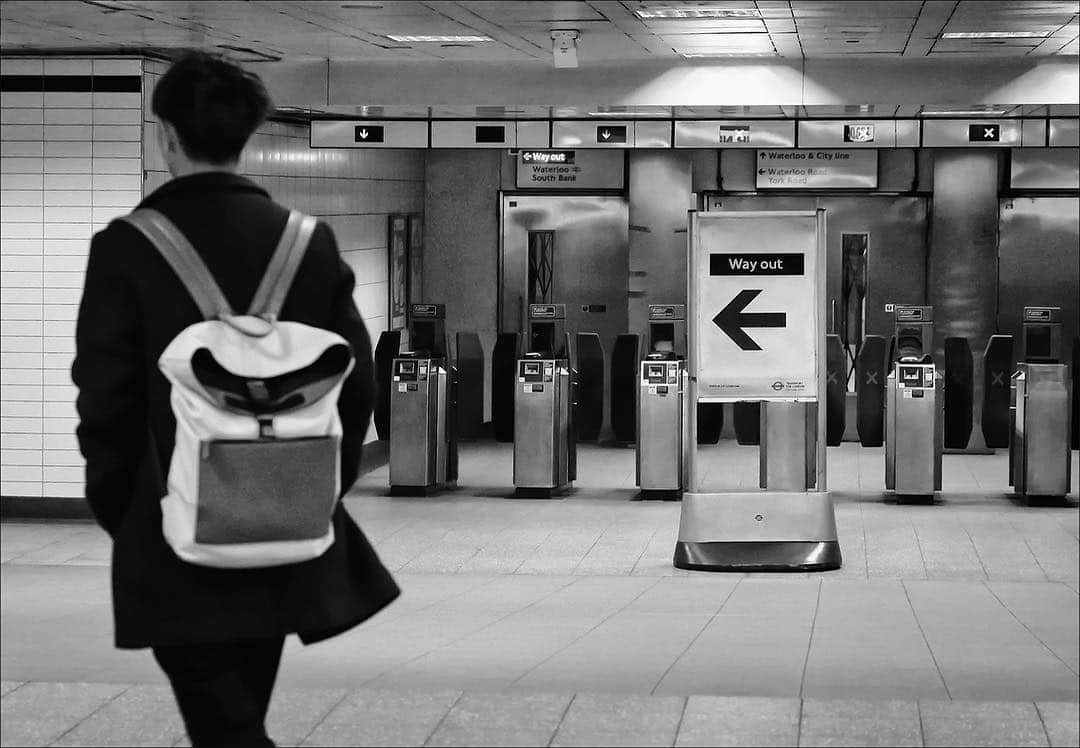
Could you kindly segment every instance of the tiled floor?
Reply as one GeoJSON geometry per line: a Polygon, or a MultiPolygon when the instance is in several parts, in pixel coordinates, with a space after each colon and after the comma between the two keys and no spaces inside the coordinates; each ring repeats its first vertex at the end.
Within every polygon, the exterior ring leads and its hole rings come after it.
{"type": "MultiPolygon", "coordinates": [[[[1005,455],[946,455],[943,498],[933,506],[903,506],[882,501],[882,452],[848,445],[828,451],[844,568],[821,574],[717,574],[684,572],[671,567],[680,504],[633,501],[633,450],[582,448],[578,488],[565,500],[509,500],[510,445],[470,445],[463,450],[460,490],[440,498],[388,498],[385,469],[365,476],[346,502],[405,591],[401,600],[363,627],[307,649],[290,641],[274,705],[278,732],[284,744],[496,744],[859,745],[1077,745],[1077,703],[1080,698],[1080,565],[1076,495],[1063,507],[1026,507],[1005,494],[1005,455]]],[[[91,524],[0,524],[2,601],[0,664],[4,686],[2,743],[9,744],[170,743],[181,735],[174,708],[149,654],[111,649],[107,538],[91,524]]],[[[755,451],[722,445],[733,475],[754,479],[755,451]]]]}

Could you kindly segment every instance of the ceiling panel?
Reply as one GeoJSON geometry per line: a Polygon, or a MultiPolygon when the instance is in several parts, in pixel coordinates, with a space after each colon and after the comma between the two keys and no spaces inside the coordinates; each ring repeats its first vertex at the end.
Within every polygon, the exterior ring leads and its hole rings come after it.
{"type": "Polygon", "coordinates": [[[713,50],[798,58],[875,55],[992,57],[1076,54],[1080,23],[1080,2],[978,0],[826,1],[804,0],[710,0],[704,5],[738,10],[757,9],[759,17],[675,19],[640,19],[632,10],[652,6],[703,6],[690,0],[604,0],[501,2],[490,0],[328,0],[183,2],[143,0],[52,0],[3,0],[0,4],[0,40],[5,52],[63,50],[110,52],[151,48],[168,51],[194,46],[252,51],[235,53],[241,58],[409,60],[551,61],[551,28],[575,28],[580,32],[579,57],[582,62],[652,59],[677,60],[682,53],[713,50]],[[470,44],[397,43],[386,38],[390,34],[484,34],[494,41],[470,44]],[[1037,33],[1041,36],[993,41],[940,39],[948,31],[1007,31],[1037,33]]]}

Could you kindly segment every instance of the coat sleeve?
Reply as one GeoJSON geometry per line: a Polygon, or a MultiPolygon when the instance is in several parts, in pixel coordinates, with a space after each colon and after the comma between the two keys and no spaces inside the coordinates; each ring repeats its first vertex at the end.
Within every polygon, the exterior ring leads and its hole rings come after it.
{"type": "Polygon", "coordinates": [[[121,230],[111,227],[95,235],[92,241],[76,330],[76,354],[72,370],[73,381],[78,389],[76,405],[80,422],[76,430],[80,449],[85,459],[85,496],[95,517],[110,534],[115,534],[132,499],[136,473],[147,443],[147,409],[140,307],[135,289],[122,272],[125,245],[118,236],[121,230]]]}
{"type": "Polygon", "coordinates": [[[355,361],[353,371],[343,384],[338,405],[343,431],[341,451],[341,490],[342,496],[349,490],[358,477],[363,444],[373,407],[375,385],[371,343],[366,327],[353,298],[355,279],[353,271],[340,255],[332,232],[326,224],[320,223],[311,241],[330,246],[337,266],[337,279],[332,306],[332,320],[328,328],[342,336],[351,345],[355,361]]]}

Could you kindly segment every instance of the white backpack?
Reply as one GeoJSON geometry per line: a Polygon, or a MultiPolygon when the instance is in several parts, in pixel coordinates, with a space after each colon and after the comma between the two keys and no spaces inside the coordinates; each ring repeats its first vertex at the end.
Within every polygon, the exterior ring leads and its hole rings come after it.
{"type": "Polygon", "coordinates": [[[162,213],[142,208],[122,219],[141,231],[169,263],[194,299],[206,320],[185,328],[166,346],[158,365],[171,384],[170,403],[177,422],[175,445],[167,478],[167,494],[161,501],[164,537],[180,558],[193,564],[222,568],[253,568],[300,562],[321,556],[335,540],[331,519],[340,491],[340,445],[342,429],[336,405],[342,384],[354,365],[352,351],[344,338],[330,331],[295,322],[276,320],[314,229],[317,220],[293,210],[247,315],[235,315],[201,258],[180,231],[162,213]]]}

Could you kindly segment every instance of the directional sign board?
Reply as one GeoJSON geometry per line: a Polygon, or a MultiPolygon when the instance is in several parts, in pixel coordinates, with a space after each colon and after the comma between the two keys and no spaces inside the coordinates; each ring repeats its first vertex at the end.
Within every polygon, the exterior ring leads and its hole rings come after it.
{"type": "Polygon", "coordinates": [[[690,337],[690,369],[696,378],[698,401],[747,400],[786,400],[811,401],[819,399],[824,336],[822,326],[823,284],[824,212],[731,212],[692,213],[690,252],[692,331],[690,337]]]}
{"type": "Polygon", "coordinates": [[[876,150],[808,150],[758,150],[756,162],[756,186],[760,189],[789,189],[876,188],[878,179],[878,159],[876,150]]]}

